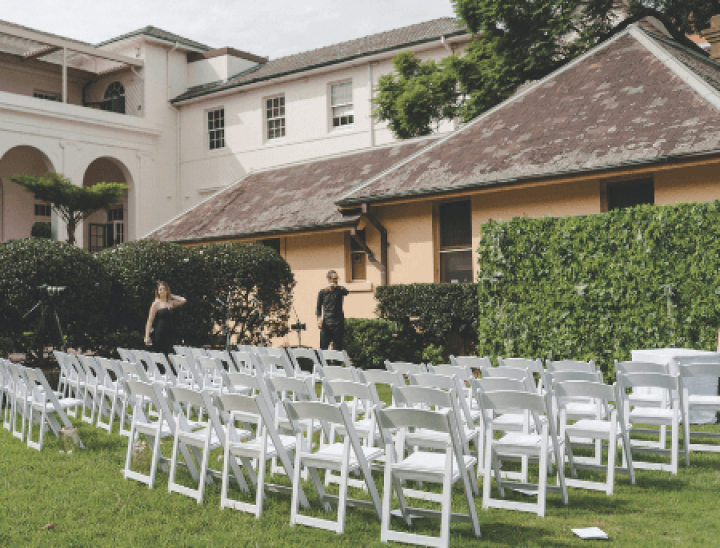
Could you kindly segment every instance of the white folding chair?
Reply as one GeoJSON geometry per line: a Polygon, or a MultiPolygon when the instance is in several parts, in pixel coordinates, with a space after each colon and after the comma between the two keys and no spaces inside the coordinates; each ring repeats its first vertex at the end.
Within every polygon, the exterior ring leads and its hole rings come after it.
{"type": "Polygon", "coordinates": [[[465,453],[458,435],[458,426],[450,409],[436,411],[397,408],[377,411],[380,427],[386,431],[398,430],[397,447],[386,435],[384,486],[382,509],[381,542],[395,541],[426,546],[449,547],[450,520],[467,521],[472,523],[474,536],[480,537],[481,533],[475,508],[472,486],[472,468],[476,463],[476,459],[465,453]],[[404,481],[440,483],[443,487],[439,502],[443,505],[440,511],[407,506],[402,485],[404,481]],[[400,513],[407,525],[411,525],[412,517],[422,517],[441,518],[440,538],[392,530],[390,526],[393,493],[397,496],[400,506],[400,513]],[[405,448],[408,444],[407,437],[417,430],[436,433],[445,440],[444,452],[414,451],[405,457],[405,448]],[[458,514],[451,511],[452,485],[461,480],[469,514],[458,514]]]}
{"type": "Polygon", "coordinates": [[[297,402],[285,401],[287,414],[291,421],[317,420],[344,427],[346,433],[343,442],[323,446],[314,452],[307,444],[301,427],[296,427],[296,443],[290,525],[300,524],[343,533],[347,506],[356,506],[375,510],[377,517],[381,520],[381,502],[368,464],[385,453],[383,448],[363,447],[354,429],[350,414],[345,404],[334,405],[318,402],[297,402]],[[301,470],[305,465],[308,469],[322,504],[336,501],[338,509],[336,521],[299,514],[299,507],[301,488],[301,470]],[[352,499],[347,496],[349,474],[359,471],[365,482],[371,501],[352,499]],[[317,469],[322,469],[340,472],[339,497],[326,493],[317,475],[317,469]]]}
{"type": "MultiPolygon", "coordinates": [[[[72,426],[64,410],[78,405],[78,400],[71,398],[58,398],[49,385],[44,375],[40,369],[26,368],[23,372],[32,391],[32,396],[28,403],[28,423],[27,446],[42,451],[46,426],[50,428],[56,436],[59,436],[61,425],[67,427],[72,426]],[[35,411],[39,412],[40,416],[39,423],[39,439],[37,443],[32,440],[32,433],[35,411]]],[[[81,440],[78,446],[85,448],[81,440]]]]}
{"type": "Polygon", "coordinates": [[[323,366],[327,366],[332,365],[336,363],[343,365],[347,367],[352,367],[348,354],[345,350],[340,351],[336,350],[323,350],[318,350],[319,356],[323,366]]]}
{"type": "Polygon", "coordinates": [[[478,393],[481,404],[487,415],[486,426],[486,439],[485,470],[483,488],[483,508],[492,507],[531,512],[537,513],[540,517],[544,517],[547,491],[561,493],[563,503],[567,505],[568,499],[563,466],[564,441],[557,436],[554,419],[547,418],[541,421],[540,417],[547,416],[547,408],[545,396],[532,393],[512,391],[503,391],[491,392],[483,391],[478,393]],[[500,472],[502,459],[507,456],[514,457],[522,456],[537,457],[539,461],[539,483],[518,482],[502,479],[500,472]],[[509,432],[496,440],[494,434],[493,413],[499,409],[514,409],[526,413],[534,425],[534,432],[527,427],[523,433],[509,432]],[[530,503],[504,500],[505,489],[537,493],[537,503],[530,503]],[[557,485],[548,485],[547,478],[548,472],[551,468],[553,457],[557,464],[557,485]],[[493,498],[491,493],[493,476],[500,493],[501,499],[493,498]]]}
{"type": "Polygon", "coordinates": [[[122,436],[130,436],[131,429],[126,428],[126,421],[131,418],[128,413],[132,406],[130,399],[130,395],[127,389],[127,381],[131,380],[140,381],[146,383],[150,382],[143,367],[137,363],[120,361],[112,362],[115,367],[116,376],[121,388],[122,401],[121,420],[119,427],[119,434],[122,436]]]}
{"type": "Polygon", "coordinates": [[[474,377],[481,373],[482,367],[491,367],[492,363],[489,356],[482,357],[474,356],[458,356],[450,355],[449,359],[452,365],[469,368],[474,377]]]}
{"type": "MultiPolygon", "coordinates": [[[[615,472],[630,474],[631,484],[635,484],[635,478],[627,423],[623,417],[624,407],[618,403],[617,408],[610,406],[610,402],[620,402],[617,385],[609,386],[599,382],[577,381],[560,382],[556,380],[553,389],[557,397],[559,408],[559,420],[561,427],[561,437],[564,432],[565,451],[571,464],[572,478],[566,478],[567,486],[594,490],[605,491],[607,495],[613,495],[615,472]],[[599,463],[583,463],[574,458],[572,447],[572,437],[606,441],[608,446],[608,466],[603,466],[599,463]],[[569,422],[567,404],[577,397],[593,399],[596,406],[595,418],[583,418],[573,423],[569,422]],[[576,469],[584,469],[606,472],[606,482],[604,483],[577,479],[576,469]],[[623,462],[627,463],[627,467],[616,467],[615,463],[619,439],[624,456],[623,462]]],[[[563,466],[562,462],[556,465],[563,466]]]]}
{"type": "Polygon", "coordinates": [[[103,381],[103,369],[97,365],[95,357],[86,355],[77,355],[78,360],[85,373],[85,384],[84,399],[81,411],[81,421],[91,424],[95,424],[95,414],[100,403],[100,399],[99,395],[103,381]],[[87,411],[89,407],[90,415],[88,416],[87,411]]]}
{"type": "Polygon", "coordinates": [[[96,426],[112,434],[112,428],[115,415],[123,421],[126,410],[122,405],[125,395],[121,384],[118,380],[117,367],[111,359],[100,357],[97,360],[98,365],[103,371],[102,381],[99,388],[99,397],[100,403],[96,426]],[[103,417],[106,413],[108,417],[107,423],[103,421],[103,417]]]}
{"type": "Polygon", "coordinates": [[[669,471],[673,474],[677,475],[678,463],[679,426],[681,418],[682,409],[677,398],[672,395],[678,393],[679,383],[677,376],[654,373],[632,373],[624,374],[620,373],[617,375],[620,395],[623,396],[624,416],[630,425],[639,424],[659,426],[669,426],[671,430],[671,446],[670,450],[658,446],[657,442],[631,439],[631,451],[635,453],[670,455],[671,464],[640,461],[633,456],[633,466],[638,469],[669,471]],[[662,389],[666,394],[667,400],[672,403],[667,407],[644,407],[637,405],[633,407],[625,396],[626,389],[633,389],[641,387],[662,389]]]}
{"type": "Polygon", "coordinates": [[[253,353],[242,351],[233,351],[232,356],[236,366],[237,372],[242,372],[251,373],[254,371],[256,358],[255,358],[253,353]]]}
{"type": "Polygon", "coordinates": [[[695,410],[716,412],[720,411],[720,395],[691,395],[688,386],[688,380],[704,377],[716,379],[720,376],[720,364],[716,362],[712,363],[701,363],[699,359],[696,363],[679,364],[680,396],[683,412],[684,447],[686,466],[690,464],[690,451],[720,453],[720,444],[710,444],[692,443],[692,438],[711,439],[720,439],[720,433],[714,432],[696,432],[690,430],[690,422],[691,412],[695,410]]]}
{"type": "Polygon", "coordinates": [[[538,393],[542,393],[546,382],[545,375],[545,370],[541,360],[539,359],[534,360],[525,358],[506,358],[498,357],[499,367],[520,369],[527,372],[533,381],[537,375],[537,380],[536,384],[538,393]]]}
{"type": "Polygon", "coordinates": [[[422,363],[418,364],[415,364],[407,362],[393,362],[386,360],[384,364],[387,370],[405,375],[413,374],[418,373],[426,373],[428,370],[426,365],[422,363]]]}
{"type": "Polygon", "coordinates": [[[293,362],[297,371],[305,371],[301,365],[301,361],[304,360],[311,363],[310,372],[314,377],[317,366],[322,365],[315,350],[311,348],[290,347],[288,350],[289,355],[293,362]]]}
{"type": "Polygon", "coordinates": [[[13,436],[24,442],[25,436],[26,422],[28,414],[28,407],[32,399],[32,390],[28,383],[26,378],[23,373],[25,367],[6,360],[6,367],[11,379],[9,429],[13,436]],[[17,425],[18,417],[21,423],[20,430],[17,425]]]}
{"type": "MultiPolygon", "coordinates": [[[[166,468],[168,459],[161,454],[161,438],[175,435],[176,424],[173,415],[163,394],[161,385],[157,383],[152,384],[135,380],[126,380],[124,384],[134,406],[125,464],[123,474],[125,479],[133,479],[146,484],[152,489],[154,485],[157,469],[159,464],[166,468]],[[152,446],[152,455],[149,475],[131,469],[132,458],[135,442],[139,434],[144,434],[152,446]],[[143,407],[147,401],[157,409],[158,417],[156,421],[152,421],[145,413],[143,407]]],[[[179,447],[187,469],[195,482],[199,481],[198,472],[185,444],[180,442],[179,447]]]]}
{"type": "MultiPolygon", "coordinates": [[[[277,485],[265,483],[267,461],[278,457],[290,477],[294,476],[291,454],[295,449],[297,441],[294,435],[280,435],[274,425],[273,413],[268,407],[265,399],[262,395],[252,396],[245,396],[238,394],[220,394],[217,398],[222,402],[222,406],[228,417],[225,428],[224,468],[223,466],[220,508],[228,507],[254,514],[256,518],[261,517],[266,490],[286,491],[288,487],[277,485]],[[255,504],[230,499],[228,495],[229,477],[229,465],[238,458],[242,461],[244,470],[253,471],[252,461],[257,461],[256,474],[251,474],[250,478],[256,489],[255,504]],[[245,423],[249,417],[257,417],[256,435],[252,437],[252,431],[236,430],[235,423],[239,420],[245,423]]],[[[310,507],[301,486],[299,486],[298,499],[305,509],[310,507]]]]}
{"type": "Polygon", "coordinates": [[[375,369],[368,370],[358,370],[358,377],[360,382],[373,384],[377,393],[377,385],[384,385],[389,386],[392,397],[390,406],[395,406],[394,394],[391,393],[394,386],[405,386],[405,381],[400,373],[387,370],[375,369]]]}

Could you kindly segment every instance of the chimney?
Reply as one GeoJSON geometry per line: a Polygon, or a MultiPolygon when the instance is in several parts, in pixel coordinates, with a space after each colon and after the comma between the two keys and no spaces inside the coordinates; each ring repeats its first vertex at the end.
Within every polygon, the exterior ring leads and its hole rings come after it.
{"type": "Polygon", "coordinates": [[[710,53],[711,58],[717,61],[720,61],[720,15],[716,15],[711,18],[710,24],[710,28],[704,30],[700,34],[711,44],[710,53]]]}

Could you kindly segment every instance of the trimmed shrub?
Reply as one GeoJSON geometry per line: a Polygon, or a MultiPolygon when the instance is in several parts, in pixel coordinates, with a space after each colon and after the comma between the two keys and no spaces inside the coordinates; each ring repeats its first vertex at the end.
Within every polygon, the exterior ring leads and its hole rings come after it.
{"type": "MultiPolygon", "coordinates": [[[[229,304],[231,334],[238,344],[257,344],[262,341],[260,309],[264,317],[265,335],[269,337],[280,337],[288,333],[288,322],[292,299],[292,291],[295,285],[294,277],[288,263],[274,250],[264,245],[240,243],[219,243],[196,248],[198,254],[202,256],[213,276],[215,291],[211,300],[213,322],[218,326],[225,326],[227,311],[220,303],[229,304]]],[[[223,346],[222,331],[217,333],[216,343],[219,346],[223,346]]]]}
{"type": "Polygon", "coordinates": [[[419,356],[412,345],[402,335],[395,323],[380,319],[345,319],[344,345],[355,366],[363,369],[384,368],[384,361],[416,361],[419,356]]]}
{"type": "Polygon", "coordinates": [[[212,270],[197,249],[176,244],[151,240],[140,240],[108,248],[97,254],[98,261],[103,264],[112,283],[112,312],[108,311],[109,319],[108,329],[104,338],[107,342],[105,353],[112,354],[116,346],[144,348],[144,334],[150,308],[155,298],[155,287],[159,281],[168,282],[172,292],[187,299],[187,304],[178,309],[177,324],[177,344],[200,346],[208,344],[213,327],[212,316],[215,287],[212,270]]]}
{"type": "Polygon", "coordinates": [[[31,237],[51,239],[52,237],[51,224],[46,222],[35,222],[32,227],[31,232],[31,237]]]}
{"type": "Polygon", "coordinates": [[[477,288],[476,284],[443,284],[418,284],[394,285],[378,287],[376,293],[378,315],[382,318],[396,323],[405,338],[409,338],[420,352],[431,344],[442,347],[449,353],[462,354],[469,354],[474,351],[477,333],[477,317],[478,311],[477,288]]]}
{"type": "Polygon", "coordinates": [[[483,225],[479,254],[481,271],[485,273],[479,284],[479,353],[483,354],[552,359],[595,359],[608,377],[613,375],[613,359],[630,360],[633,348],[685,347],[715,350],[717,329],[720,324],[720,202],[683,204],[672,206],[645,206],[582,217],[552,218],[517,218],[507,222],[491,221],[483,225]]]}
{"type": "MultiPolygon", "coordinates": [[[[114,312],[110,305],[110,293],[111,285],[101,263],[92,255],[76,247],[60,242],[39,238],[30,238],[8,241],[0,245],[0,335],[11,338],[16,351],[24,351],[33,339],[40,315],[39,308],[23,320],[23,315],[35,305],[42,296],[37,287],[45,284],[68,287],[56,300],[59,318],[69,346],[81,350],[96,350],[98,342],[98,329],[114,312]]],[[[52,318],[48,318],[50,331],[44,339],[47,344],[57,345],[59,338],[52,318]]]]}

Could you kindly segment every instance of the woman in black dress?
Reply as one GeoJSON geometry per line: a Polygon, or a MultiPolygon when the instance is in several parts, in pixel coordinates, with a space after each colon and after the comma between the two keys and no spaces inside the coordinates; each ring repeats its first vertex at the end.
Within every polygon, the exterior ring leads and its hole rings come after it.
{"type": "Polygon", "coordinates": [[[151,307],[146,327],[145,340],[146,345],[151,345],[150,332],[154,324],[154,331],[152,344],[154,352],[161,352],[166,355],[174,353],[173,347],[175,343],[175,325],[176,321],[174,308],[182,305],[187,302],[185,298],[176,295],[172,295],[168,283],[160,281],[157,285],[155,292],[156,298],[151,307]]]}

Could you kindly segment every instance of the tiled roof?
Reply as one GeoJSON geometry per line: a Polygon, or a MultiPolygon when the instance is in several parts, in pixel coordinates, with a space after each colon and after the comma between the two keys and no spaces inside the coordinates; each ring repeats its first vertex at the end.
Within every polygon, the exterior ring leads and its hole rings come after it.
{"type": "Polygon", "coordinates": [[[214,49],[209,46],[189,39],[153,26],[147,26],[142,28],[107,40],[97,44],[96,47],[99,47],[140,35],[145,35],[167,41],[173,43],[177,43],[204,51],[208,51],[214,49]]]}
{"type": "Polygon", "coordinates": [[[445,36],[463,35],[468,31],[453,18],[441,18],[337,44],[276,59],[223,81],[190,88],[171,102],[177,102],[220,91],[323,66],[333,64],[433,40],[445,36]]]}
{"type": "Polygon", "coordinates": [[[171,241],[215,240],[246,236],[305,230],[353,223],[358,217],[343,217],[333,203],[361,182],[378,174],[433,142],[434,138],[425,138],[382,147],[378,147],[252,173],[152,232],[146,238],[171,241]]]}
{"type": "Polygon", "coordinates": [[[0,23],[7,26],[14,27],[18,29],[32,32],[50,37],[80,44],[87,46],[92,46],[92,44],[78,40],[43,31],[33,28],[28,27],[7,21],[3,20],[0,20],[0,23]]]}
{"type": "Polygon", "coordinates": [[[621,165],[655,162],[692,154],[720,153],[720,109],[720,96],[709,87],[704,97],[699,90],[703,80],[717,87],[720,71],[716,63],[696,56],[684,48],[632,25],[626,31],[431,146],[407,161],[357,188],[343,199],[340,204],[386,200],[396,196],[443,192],[554,175],[607,169],[621,165]],[[669,58],[698,74],[692,74],[665,64],[669,58]]]}

